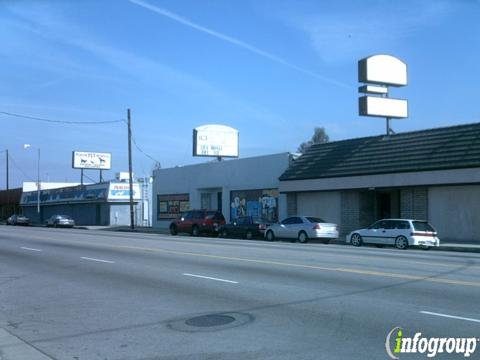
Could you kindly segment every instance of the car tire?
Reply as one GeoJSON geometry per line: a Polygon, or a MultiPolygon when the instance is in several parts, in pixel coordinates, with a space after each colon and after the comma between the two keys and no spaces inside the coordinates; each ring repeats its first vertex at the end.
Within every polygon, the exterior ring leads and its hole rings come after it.
{"type": "Polygon", "coordinates": [[[247,240],[251,240],[253,237],[253,232],[250,230],[249,230],[245,233],[245,237],[247,240]]]}
{"type": "Polygon", "coordinates": [[[177,232],[177,227],[175,225],[171,225],[170,228],[170,234],[173,236],[177,235],[178,231],[177,232]]]}
{"type": "Polygon", "coordinates": [[[266,236],[266,240],[269,241],[273,241],[275,240],[275,236],[273,232],[274,231],[269,230],[268,232],[267,230],[266,236]]]}
{"type": "Polygon", "coordinates": [[[198,226],[194,225],[192,228],[192,232],[191,235],[195,237],[198,237],[200,233],[199,230],[198,226]]]}
{"type": "Polygon", "coordinates": [[[398,249],[402,250],[406,250],[408,247],[408,239],[404,236],[398,236],[395,240],[395,247],[398,249]]]}
{"type": "Polygon", "coordinates": [[[363,240],[360,234],[356,233],[353,233],[350,239],[351,244],[356,247],[359,247],[363,245],[363,240]]]}
{"type": "Polygon", "coordinates": [[[228,231],[226,229],[222,229],[220,233],[220,236],[223,238],[227,238],[228,236],[228,231]]]}
{"type": "Polygon", "coordinates": [[[53,226],[55,228],[59,227],[57,226],[59,225],[55,222],[53,226]]]}
{"type": "Polygon", "coordinates": [[[304,243],[308,242],[308,237],[305,231],[300,231],[298,235],[298,240],[300,243],[304,243]]]}

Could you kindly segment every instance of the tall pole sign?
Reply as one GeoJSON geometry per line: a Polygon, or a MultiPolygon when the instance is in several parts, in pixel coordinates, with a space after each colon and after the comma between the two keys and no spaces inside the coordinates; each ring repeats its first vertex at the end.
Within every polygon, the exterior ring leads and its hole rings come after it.
{"type": "Polygon", "coordinates": [[[359,60],[358,65],[358,78],[360,83],[364,83],[359,88],[359,92],[366,95],[359,97],[359,115],[363,116],[382,117],[386,119],[386,132],[388,136],[393,132],[390,125],[391,119],[400,119],[408,117],[408,104],[407,100],[390,98],[389,93],[389,87],[401,87],[407,85],[407,65],[399,59],[389,55],[375,55],[359,60]]]}

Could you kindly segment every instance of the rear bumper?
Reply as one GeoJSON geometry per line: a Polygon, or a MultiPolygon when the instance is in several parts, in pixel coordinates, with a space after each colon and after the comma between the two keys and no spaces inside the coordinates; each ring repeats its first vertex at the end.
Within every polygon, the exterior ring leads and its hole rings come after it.
{"type": "Polygon", "coordinates": [[[337,231],[311,230],[309,234],[307,235],[311,238],[318,238],[333,239],[337,239],[339,236],[339,232],[337,231]]]}
{"type": "Polygon", "coordinates": [[[440,239],[437,237],[417,236],[411,236],[409,241],[410,245],[417,246],[427,246],[436,247],[440,246],[440,239]]]}

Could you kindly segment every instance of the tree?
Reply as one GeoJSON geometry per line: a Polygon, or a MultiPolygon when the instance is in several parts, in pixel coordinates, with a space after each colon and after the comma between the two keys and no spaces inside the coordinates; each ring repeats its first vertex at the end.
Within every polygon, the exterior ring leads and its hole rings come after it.
{"type": "Polygon", "coordinates": [[[315,127],[313,136],[312,136],[311,140],[301,143],[297,150],[299,152],[303,154],[304,152],[314,144],[317,144],[326,143],[329,141],[329,137],[327,133],[326,132],[324,127],[315,127]]]}

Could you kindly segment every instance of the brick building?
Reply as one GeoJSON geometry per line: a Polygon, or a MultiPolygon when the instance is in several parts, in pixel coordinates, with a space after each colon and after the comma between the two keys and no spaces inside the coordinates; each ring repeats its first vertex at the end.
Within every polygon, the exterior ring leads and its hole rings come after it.
{"type": "Polygon", "coordinates": [[[314,215],[339,224],[342,236],[354,229],[364,227],[381,218],[411,218],[428,220],[436,227],[442,239],[453,241],[480,241],[480,146],[480,123],[477,123],[396,134],[388,136],[375,136],[314,145],[300,157],[281,175],[279,190],[287,196],[287,211],[288,215],[303,214],[314,215]]]}

